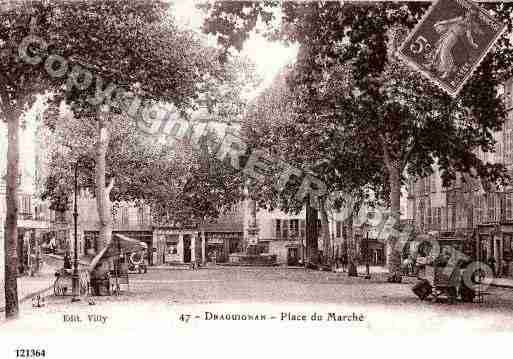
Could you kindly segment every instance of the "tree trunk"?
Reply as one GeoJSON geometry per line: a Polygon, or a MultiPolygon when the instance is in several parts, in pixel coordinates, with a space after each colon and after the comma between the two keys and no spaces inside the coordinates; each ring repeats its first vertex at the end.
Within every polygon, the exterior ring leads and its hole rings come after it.
{"type": "Polygon", "coordinates": [[[323,197],[320,201],[320,213],[322,230],[323,242],[323,259],[324,264],[329,265],[331,257],[331,240],[329,226],[328,216],[326,206],[326,197],[323,197]]]}
{"type": "Polygon", "coordinates": [[[398,244],[399,238],[397,238],[398,231],[396,230],[400,224],[400,207],[401,185],[401,170],[398,163],[392,163],[389,169],[390,199],[391,210],[390,217],[387,221],[389,226],[391,226],[390,230],[390,234],[387,239],[387,265],[389,273],[389,280],[392,282],[401,282],[401,277],[400,269],[401,265],[401,251],[397,244],[398,244]]]}
{"type": "Polygon", "coordinates": [[[317,264],[318,262],[318,212],[315,208],[311,206],[309,194],[306,198],[306,256],[306,263],[317,264]]]}
{"type": "Polygon", "coordinates": [[[346,233],[348,265],[348,276],[357,277],[357,268],[356,249],[356,245],[354,235],[353,221],[354,219],[354,213],[355,212],[351,211],[347,220],[347,231],[346,233]]]}
{"type": "Polygon", "coordinates": [[[110,196],[110,192],[114,184],[114,179],[111,179],[109,185],[106,187],[106,155],[110,136],[108,127],[104,120],[100,118],[99,123],[99,136],[98,141],[96,144],[96,165],[95,172],[96,200],[100,226],[99,233],[99,250],[103,249],[110,241],[112,236],[112,204],[109,197],[110,196]]]}
{"type": "Polygon", "coordinates": [[[6,208],[5,231],[4,244],[5,266],[4,282],[5,286],[5,304],[6,318],[8,319],[17,317],[19,309],[18,305],[17,276],[18,269],[17,248],[18,233],[17,228],[18,198],[17,194],[18,186],[17,179],[19,171],[19,141],[18,137],[20,120],[18,116],[9,113],[6,115],[8,126],[7,172],[6,179],[6,208]]]}

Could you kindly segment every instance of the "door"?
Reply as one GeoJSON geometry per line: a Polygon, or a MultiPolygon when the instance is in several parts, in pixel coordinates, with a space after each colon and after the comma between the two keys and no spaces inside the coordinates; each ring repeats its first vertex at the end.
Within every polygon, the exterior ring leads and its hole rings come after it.
{"type": "Polygon", "coordinates": [[[191,261],[191,236],[190,234],[187,234],[183,235],[183,262],[186,263],[190,263],[191,261]]]}
{"type": "Polygon", "coordinates": [[[296,248],[288,248],[287,257],[287,265],[293,266],[298,264],[298,249],[296,248]]]}

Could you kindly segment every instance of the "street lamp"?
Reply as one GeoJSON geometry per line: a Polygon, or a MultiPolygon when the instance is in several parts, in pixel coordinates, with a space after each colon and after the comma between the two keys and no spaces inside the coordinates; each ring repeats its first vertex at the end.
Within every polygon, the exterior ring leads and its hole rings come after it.
{"type": "Polygon", "coordinates": [[[364,251],[366,270],[366,274],[364,278],[367,279],[371,279],[370,271],[369,254],[369,224],[366,222],[364,223],[365,227],[366,236],[365,240],[364,251]]]}
{"type": "Polygon", "coordinates": [[[80,157],[75,161],[74,172],[74,209],[73,213],[74,225],[74,259],[73,263],[72,286],[72,302],[76,302],[80,301],[80,297],[78,262],[78,231],[77,227],[78,225],[77,221],[78,217],[77,199],[78,185],[78,169],[79,163],[84,157],[80,157]]]}

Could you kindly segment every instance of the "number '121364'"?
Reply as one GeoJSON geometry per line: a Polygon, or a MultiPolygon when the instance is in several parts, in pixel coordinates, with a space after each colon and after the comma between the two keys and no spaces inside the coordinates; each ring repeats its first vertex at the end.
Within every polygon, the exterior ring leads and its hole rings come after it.
{"type": "Polygon", "coordinates": [[[46,352],[45,349],[16,349],[16,358],[41,358],[46,356],[46,352]]]}

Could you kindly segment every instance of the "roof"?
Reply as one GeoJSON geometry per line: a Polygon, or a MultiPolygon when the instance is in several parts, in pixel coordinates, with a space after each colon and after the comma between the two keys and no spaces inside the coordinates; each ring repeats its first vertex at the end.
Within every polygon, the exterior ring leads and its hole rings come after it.
{"type": "Polygon", "coordinates": [[[130,238],[120,234],[113,234],[110,240],[107,244],[95,257],[90,264],[90,271],[93,271],[101,261],[107,258],[115,257],[121,254],[125,254],[139,251],[147,248],[146,243],[130,238]]]}

